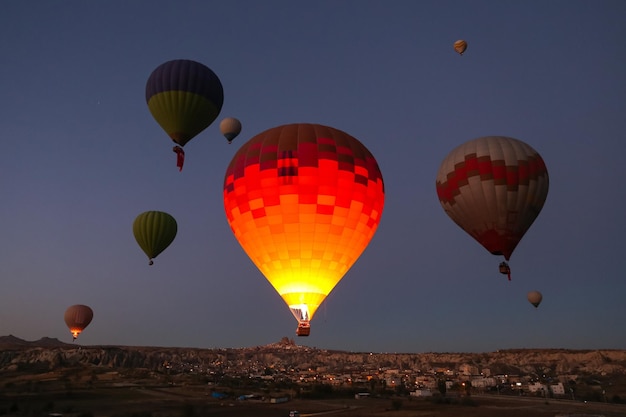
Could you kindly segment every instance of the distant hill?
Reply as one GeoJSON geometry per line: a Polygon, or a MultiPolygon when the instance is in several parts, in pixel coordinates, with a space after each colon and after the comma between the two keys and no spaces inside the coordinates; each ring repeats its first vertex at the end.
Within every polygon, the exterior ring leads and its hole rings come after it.
{"type": "Polygon", "coordinates": [[[41,339],[34,341],[28,341],[24,340],[12,335],[6,336],[0,336],[0,348],[23,347],[53,347],[72,346],[72,345],[61,341],[56,338],[42,337],[41,339]]]}
{"type": "MultiPolygon", "coordinates": [[[[9,335],[7,336],[0,336],[0,348],[41,347],[88,347],[95,347],[93,346],[84,346],[77,343],[69,343],[63,342],[56,338],[43,337],[34,341],[28,341],[17,337],[13,335],[9,335]]],[[[294,341],[295,340],[284,337],[278,342],[267,345],[267,347],[283,347],[300,348],[294,341]]],[[[151,348],[153,347],[142,346],[125,346],[130,348],[151,348]]],[[[193,348],[173,347],[170,349],[191,349],[193,348]]],[[[163,350],[168,348],[159,348],[163,350]]],[[[117,346],[120,347],[126,347],[124,346],[117,346]]],[[[106,345],[110,347],[112,345],[106,345]]]]}

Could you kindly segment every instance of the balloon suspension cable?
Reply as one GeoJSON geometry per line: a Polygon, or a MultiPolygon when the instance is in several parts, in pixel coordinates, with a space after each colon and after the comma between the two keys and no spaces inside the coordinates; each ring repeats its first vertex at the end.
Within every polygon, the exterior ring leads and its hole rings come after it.
{"type": "Polygon", "coordinates": [[[183,148],[177,145],[173,147],[173,153],[174,151],[177,155],[177,166],[179,169],[179,171],[182,171],[184,163],[185,155],[183,148]]]}
{"type": "Polygon", "coordinates": [[[502,261],[499,265],[499,270],[501,274],[505,274],[508,276],[508,280],[511,281],[511,270],[507,262],[502,261]]]}

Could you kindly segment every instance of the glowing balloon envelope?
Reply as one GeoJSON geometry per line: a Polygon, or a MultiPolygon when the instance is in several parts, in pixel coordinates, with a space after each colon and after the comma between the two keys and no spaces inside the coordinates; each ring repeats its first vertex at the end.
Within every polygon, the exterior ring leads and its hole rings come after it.
{"type": "Polygon", "coordinates": [[[455,41],[453,46],[455,51],[461,55],[466,51],[467,47],[467,42],[463,40],[458,40],[456,41],[455,41]]]}
{"type": "MultiPolygon", "coordinates": [[[[501,136],[487,136],[468,141],[451,151],[441,164],[436,178],[436,188],[440,203],[448,216],[493,255],[502,255],[507,261],[524,235],[538,216],[546,200],[549,184],[547,168],[541,156],[529,145],[517,139],[501,136]]],[[[505,262],[500,265],[503,274],[508,267],[505,262]]]]}
{"type": "Polygon", "coordinates": [[[527,298],[530,303],[536,308],[538,307],[542,300],[542,294],[538,291],[532,291],[527,294],[527,298]]]}
{"type": "Polygon", "coordinates": [[[316,124],[290,124],[272,128],[253,137],[238,150],[227,169],[224,184],[224,203],[227,219],[235,236],[247,254],[283,299],[299,323],[297,334],[304,337],[310,333],[310,321],[321,304],[365,249],[378,227],[384,206],[384,184],[377,162],[361,142],[344,132],[333,128],[316,124]]]}
{"type": "Polygon", "coordinates": [[[208,67],[195,61],[179,59],[166,62],[157,67],[148,78],[145,91],[146,100],[149,110],[157,122],[177,145],[174,150],[178,155],[178,165],[181,170],[184,159],[183,146],[210,125],[218,116],[222,108],[224,97],[222,84],[217,75],[208,67]]]}
{"type": "Polygon", "coordinates": [[[223,135],[228,141],[230,143],[238,136],[241,131],[242,127],[241,123],[237,118],[227,117],[220,122],[220,130],[223,135]]]}
{"type": "Polygon", "coordinates": [[[137,216],[133,223],[133,234],[138,244],[144,252],[149,257],[149,264],[152,265],[154,259],[168,247],[173,241],[177,233],[177,223],[175,219],[167,213],[159,211],[147,211],[137,216]]]}
{"type": "Polygon", "coordinates": [[[82,331],[89,325],[93,318],[93,311],[89,306],[77,304],[69,307],[65,312],[64,316],[64,320],[69,329],[73,336],[74,341],[82,331]]]}

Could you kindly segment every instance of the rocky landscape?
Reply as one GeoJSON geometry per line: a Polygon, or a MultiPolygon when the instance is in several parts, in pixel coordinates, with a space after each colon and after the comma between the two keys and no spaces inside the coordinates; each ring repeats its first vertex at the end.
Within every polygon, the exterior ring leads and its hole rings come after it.
{"type": "Polygon", "coordinates": [[[210,349],[169,347],[97,346],[86,346],[64,343],[56,339],[45,338],[35,341],[26,341],[13,336],[2,336],[0,340],[0,371],[35,370],[52,371],[56,368],[81,365],[114,369],[139,368],[158,370],[166,366],[173,370],[180,369],[215,369],[251,372],[269,367],[276,369],[315,369],[322,372],[392,368],[402,371],[426,371],[434,369],[458,369],[462,365],[471,366],[479,372],[489,368],[490,374],[545,375],[594,375],[599,377],[626,376],[626,350],[513,349],[484,353],[380,353],[336,351],[298,346],[290,339],[284,338],[278,343],[247,348],[232,348],[210,349]]]}
{"type": "Polygon", "coordinates": [[[546,417],[573,415],[595,415],[609,417],[626,416],[626,350],[519,349],[482,353],[385,353],[336,351],[298,346],[288,337],[269,345],[244,348],[203,349],[174,347],[88,346],[66,343],[50,338],[28,341],[12,336],[2,336],[0,340],[0,416],[126,417],[258,416],[285,416],[296,407],[307,417],[318,414],[341,413],[344,417],[381,416],[405,417],[418,415],[482,417],[503,416],[546,417]],[[441,395],[436,385],[430,387],[432,398],[415,398],[411,390],[422,391],[420,384],[429,381],[450,383],[450,389],[441,395]],[[544,392],[530,391],[532,384],[559,384],[566,389],[560,394],[551,388],[544,392]],[[478,388],[476,380],[495,379],[497,386],[478,388]],[[367,399],[357,399],[355,393],[371,392],[367,399]]]}

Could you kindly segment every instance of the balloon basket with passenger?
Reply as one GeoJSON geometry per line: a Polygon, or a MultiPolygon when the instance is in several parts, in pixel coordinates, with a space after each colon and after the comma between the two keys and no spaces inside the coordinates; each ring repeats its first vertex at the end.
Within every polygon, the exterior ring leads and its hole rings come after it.
{"type": "Polygon", "coordinates": [[[296,335],[298,336],[305,337],[310,335],[310,322],[308,321],[302,321],[298,323],[298,326],[296,330],[296,335]]]}
{"type": "Polygon", "coordinates": [[[504,261],[499,264],[499,272],[502,274],[507,275],[509,282],[511,279],[511,270],[507,262],[504,261]]]}
{"type": "Polygon", "coordinates": [[[300,337],[305,337],[310,335],[310,321],[312,317],[311,311],[315,312],[314,311],[318,308],[313,306],[306,303],[302,303],[300,304],[293,304],[289,305],[290,310],[297,321],[298,325],[296,331],[296,335],[300,337]]]}

